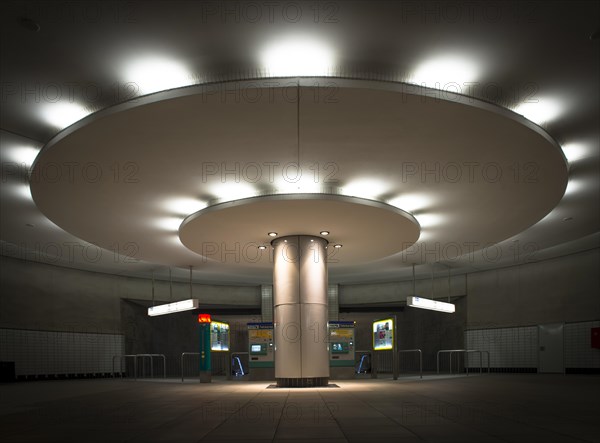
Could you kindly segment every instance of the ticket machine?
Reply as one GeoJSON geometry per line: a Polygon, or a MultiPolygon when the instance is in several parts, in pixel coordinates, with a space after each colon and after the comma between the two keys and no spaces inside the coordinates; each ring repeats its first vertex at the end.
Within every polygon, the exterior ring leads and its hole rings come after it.
{"type": "Polygon", "coordinates": [[[329,339],[330,367],[330,379],[350,379],[354,378],[355,368],[355,321],[331,321],[328,323],[329,339]]]}
{"type": "Polygon", "coordinates": [[[264,322],[260,323],[247,323],[248,333],[248,345],[250,376],[250,380],[257,380],[261,381],[268,380],[275,380],[274,361],[274,344],[273,323],[269,322],[264,322]]]}

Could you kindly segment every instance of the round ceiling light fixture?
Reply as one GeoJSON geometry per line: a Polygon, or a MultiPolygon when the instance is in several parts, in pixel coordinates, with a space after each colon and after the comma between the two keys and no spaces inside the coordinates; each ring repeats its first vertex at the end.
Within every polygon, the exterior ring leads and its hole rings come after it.
{"type": "Polygon", "coordinates": [[[330,232],[325,230],[321,231],[320,230],[320,235],[326,236],[330,234],[330,232]]]}
{"type": "Polygon", "coordinates": [[[260,250],[266,250],[266,246],[264,245],[259,245],[258,248],[260,250]]]}
{"type": "Polygon", "coordinates": [[[335,248],[337,249],[342,248],[343,245],[341,244],[335,244],[334,247],[335,248]]]}
{"type": "Polygon", "coordinates": [[[268,232],[268,236],[272,237],[276,237],[278,235],[277,232],[268,232]]]}

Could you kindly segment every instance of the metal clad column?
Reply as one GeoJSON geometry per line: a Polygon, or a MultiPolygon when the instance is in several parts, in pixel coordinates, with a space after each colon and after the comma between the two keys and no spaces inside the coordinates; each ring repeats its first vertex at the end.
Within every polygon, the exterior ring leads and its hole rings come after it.
{"type": "Polygon", "coordinates": [[[329,376],[329,355],[327,345],[327,323],[328,319],[327,300],[327,279],[326,247],[328,242],[324,238],[308,236],[288,236],[273,240],[274,252],[274,318],[275,352],[275,375],[279,386],[288,387],[320,386],[327,385],[329,376]]]}

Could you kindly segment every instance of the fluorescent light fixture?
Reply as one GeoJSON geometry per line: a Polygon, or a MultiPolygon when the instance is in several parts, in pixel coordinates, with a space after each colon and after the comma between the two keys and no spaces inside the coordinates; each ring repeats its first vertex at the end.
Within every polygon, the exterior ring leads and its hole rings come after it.
{"type": "Polygon", "coordinates": [[[413,296],[407,296],[407,305],[411,307],[437,311],[441,312],[450,313],[455,313],[455,305],[451,303],[442,302],[430,299],[413,296]]]}
{"type": "Polygon", "coordinates": [[[520,104],[513,109],[516,113],[520,114],[529,120],[537,124],[543,124],[552,121],[562,113],[562,106],[557,100],[545,98],[540,98],[533,101],[520,104]]]}
{"type": "Polygon", "coordinates": [[[430,196],[419,194],[405,194],[392,199],[387,202],[389,204],[405,211],[411,212],[425,209],[432,204],[432,199],[430,196]]]}
{"type": "Polygon", "coordinates": [[[266,70],[267,75],[276,77],[299,76],[324,76],[329,74],[332,68],[334,61],[333,51],[328,46],[313,38],[293,37],[284,40],[280,40],[264,49],[260,56],[261,62],[266,70]]]}
{"type": "Polygon", "coordinates": [[[182,301],[166,304],[156,306],[148,308],[148,316],[155,316],[169,314],[196,309],[199,307],[199,299],[189,299],[182,301]]]}
{"type": "Polygon", "coordinates": [[[80,105],[76,103],[53,103],[55,104],[50,104],[43,108],[42,115],[46,122],[60,129],[67,127],[87,116],[90,112],[80,105]]]}
{"type": "Polygon", "coordinates": [[[429,59],[419,64],[410,77],[409,82],[415,84],[437,89],[448,90],[453,92],[464,93],[468,92],[465,88],[465,83],[474,82],[479,78],[480,74],[478,65],[473,60],[460,56],[444,56],[429,59]],[[457,83],[460,89],[452,86],[457,83]]]}
{"type": "Polygon", "coordinates": [[[158,57],[154,57],[135,61],[125,69],[124,77],[126,82],[130,82],[137,86],[139,94],[148,94],[161,91],[190,85],[195,83],[189,70],[182,64],[174,60],[158,57]]]}
{"type": "Polygon", "coordinates": [[[388,190],[388,186],[382,181],[374,179],[361,179],[350,182],[342,188],[342,194],[361,198],[372,199],[376,199],[388,190]]]}

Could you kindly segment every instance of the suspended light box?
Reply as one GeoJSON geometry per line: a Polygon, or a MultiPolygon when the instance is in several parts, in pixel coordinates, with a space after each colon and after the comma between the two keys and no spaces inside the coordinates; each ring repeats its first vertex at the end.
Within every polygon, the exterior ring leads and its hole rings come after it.
{"type": "Polygon", "coordinates": [[[199,299],[189,299],[185,300],[176,302],[152,307],[148,308],[148,316],[155,316],[169,314],[196,309],[199,307],[199,299]]]}
{"type": "Polygon", "coordinates": [[[412,307],[431,310],[448,313],[455,313],[455,305],[451,303],[442,302],[430,299],[420,297],[412,296],[407,296],[407,305],[412,307]]]}

